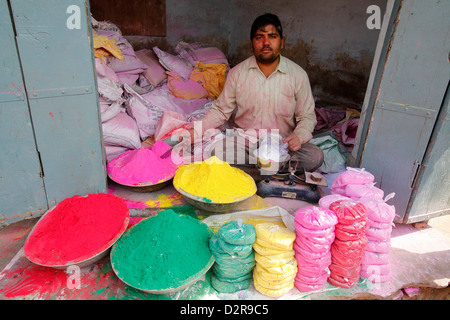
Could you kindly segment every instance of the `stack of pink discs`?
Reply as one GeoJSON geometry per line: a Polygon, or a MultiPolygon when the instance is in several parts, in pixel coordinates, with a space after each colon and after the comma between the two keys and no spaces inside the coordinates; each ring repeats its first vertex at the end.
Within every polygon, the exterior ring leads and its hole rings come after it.
{"type": "Polygon", "coordinates": [[[295,214],[295,223],[296,239],[293,245],[298,266],[298,270],[294,284],[297,289],[304,292],[309,291],[320,290],[326,282],[330,272],[328,268],[331,262],[331,245],[335,238],[335,226],[338,222],[336,215],[330,210],[324,208],[311,206],[298,209],[295,214]]]}

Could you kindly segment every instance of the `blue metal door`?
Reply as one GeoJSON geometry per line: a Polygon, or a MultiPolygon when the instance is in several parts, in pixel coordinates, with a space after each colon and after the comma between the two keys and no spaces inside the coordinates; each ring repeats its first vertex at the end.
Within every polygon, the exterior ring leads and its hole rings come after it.
{"type": "Polygon", "coordinates": [[[40,212],[48,208],[42,176],[38,153],[35,142],[21,68],[17,51],[13,26],[9,12],[7,0],[0,0],[0,42],[2,46],[0,53],[0,185],[0,220],[13,219],[23,214],[28,215],[40,212]]]}
{"type": "MultiPolygon", "coordinates": [[[[79,194],[106,192],[107,188],[104,151],[92,41],[89,4],[88,0],[8,0],[2,0],[2,5],[7,9],[2,11],[2,16],[12,20],[15,36],[6,36],[18,45],[10,47],[18,56],[23,76],[22,94],[24,95],[24,105],[28,101],[29,113],[26,117],[17,110],[9,125],[16,128],[20,125],[15,118],[22,117],[31,120],[34,138],[30,138],[35,145],[29,152],[40,156],[41,168],[34,168],[39,162],[35,161],[33,170],[41,174],[40,188],[45,190],[45,197],[32,186],[27,189],[29,196],[46,199],[48,208],[68,197],[79,194]],[[11,16],[8,12],[8,2],[11,16]]],[[[13,157],[22,157],[22,150],[31,148],[21,145],[21,151],[13,150],[13,157]]],[[[10,180],[14,180],[21,173],[13,169],[10,180]]],[[[11,81],[11,76],[2,76],[8,85],[11,81]]],[[[11,136],[7,132],[4,137],[11,136]]]]}
{"type": "MultiPolygon", "coordinates": [[[[396,0],[398,12],[391,26],[392,33],[387,35],[388,40],[384,44],[382,58],[379,62],[368,108],[365,117],[363,135],[366,139],[359,147],[360,166],[373,173],[379,186],[387,193],[396,192],[392,202],[396,208],[399,222],[408,222],[407,216],[413,213],[408,211],[411,207],[410,202],[413,191],[417,186],[417,180],[424,165],[424,156],[445,97],[449,80],[450,70],[449,56],[450,40],[449,36],[450,24],[448,17],[450,10],[450,1],[444,1],[396,0]]],[[[434,191],[438,196],[448,197],[448,190],[442,190],[438,185],[434,185],[434,191]]],[[[416,208],[418,215],[426,216],[426,207],[416,208]]],[[[442,147],[448,149],[448,136],[442,147]]],[[[448,175],[448,169],[446,169],[441,175],[448,175]]],[[[443,204],[448,207],[448,200],[443,204]]]]}

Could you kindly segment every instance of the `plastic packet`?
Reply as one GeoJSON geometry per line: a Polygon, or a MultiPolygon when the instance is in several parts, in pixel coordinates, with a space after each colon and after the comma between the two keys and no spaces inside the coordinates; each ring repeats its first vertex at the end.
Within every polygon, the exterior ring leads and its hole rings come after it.
{"type": "Polygon", "coordinates": [[[333,202],[341,200],[352,200],[352,199],[344,195],[338,194],[330,194],[320,198],[318,203],[320,207],[328,209],[333,202]]]}
{"type": "Polygon", "coordinates": [[[359,202],[340,200],[335,202],[330,205],[330,209],[335,213],[338,218],[338,224],[351,224],[358,220],[362,220],[367,218],[367,210],[364,204],[359,202]]]}
{"type": "Polygon", "coordinates": [[[280,267],[285,264],[290,262],[290,261],[294,256],[294,252],[292,249],[292,255],[290,256],[281,256],[277,255],[270,258],[270,256],[266,256],[255,253],[255,261],[265,268],[267,269],[270,268],[276,267],[280,267]]]}
{"type": "Polygon", "coordinates": [[[334,180],[331,187],[333,193],[339,193],[334,190],[340,188],[346,188],[344,187],[351,184],[355,185],[356,184],[360,185],[369,184],[374,182],[374,176],[363,168],[357,168],[347,167],[345,171],[338,175],[334,180]]]}
{"type": "Polygon", "coordinates": [[[359,275],[361,270],[361,266],[359,266],[355,268],[347,268],[341,265],[336,264],[332,263],[329,267],[330,271],[330,274],[333,273],[345,278],[355,278],[359,275]]]}
{"type": "Polygon", "coordinates": [[[295,239],[294,244],[297,243],[297,245],[304,248],[304,250],[308,250],[312,252],[325,252],[330,250],[331,244],[320,244],[309,240],[308,238],[297,235],[296,240],[295,239]]]}
{"type": "Polygon", "coordinates": [[[224,281],[221,280],[213,274],[211,276],[211,284],[213,288],[220,292],[225,293],[234,293],[241,290],[245,290],[249,287],[251,282],[251,278],[248,278],[238,282],[234,282],[224,281]]]}
{"type": "Polygon", "coordinates": [[[304,292],[316,291],[321,289],[324,287],[322,286],[324,285],[320,284],[315,285],[302,282],[298,280],[294,280],[294,285],[299,291],[304,292]]]}
{"type": "Polygon", "coordinates": [[[246,257],[253,252],[252,244],[242,245],[234,245],[230,244],[222,239],[221,237],[217,237],[217,241],[222,250],[229,254],[229,255],[242,257],[246,257]]]}
{"type": "Polygon", "coordinates": [[[311,229],[303,227],[302,225],[297,222],[297,220],[294,220],[294,224],[297,235],[300,235],[305,237],[309,236],[318,237],[323,237],[331,233],[335,230],[335,226],[334,225],[330,227],[322,229],[311,229]]]}
{"type": "Polygon", "coordinates": [[[290,250],[286,251],[287,250],[275,249],[258,244],[260,243],[255,242],[253,245],[253,247],[254,251],[262,255],[277,255],[287,253],[289,253],[290,250]]]}
{"type": "Polygon", "coordinates": [[[281,135],[273,133],[269,133],[261,139],[259,143],[259,147],[256,152],[258,157],[259,158],[266,161],[280,162],[286,159],[289,151],[287,143],[282,144],[283,138],[281,135]]]}
{"type": "Polygon", "coordinates": [[[243,223],[242,219],[238,219],[229,222],[220,227],[217,234],[225,241],[230,244],[237,245],[243,245],[254,244],[256,235],[255,231],[255,227],[251,224],[247,223],[243,223]]]}
{"type": "Polygon", "coordinates": [[[345,187],[345,195],[355,200],[357,200],[363,197],[367,197],[379,199],[383,199],[384,195],[384,191],[382,189],[375,187],[375,183],[372,183],[368,184],[360,185],[350,184],[345,187]]]}
{"type": "Polygon", "coordinates": [[[389,264],[389,254],[387,253],[382,253],[369,251],[365,251],[364,255],[362,258],[361,263],[367,265],[382,265],[389,264]]]}
{"type": "Polygon", "coordinates": [[[302,227],[310,229],[327,229],[337,224],[338,220],[334,212],[330,210],[320,207],[312,206],[308,206],[298,209],[295,213],[295,221],[299,223],[302,227]]]}
{"type": "Polygon", "coordinates": [[[266,222],[264,223],[260,223],[255,226],[257,242],[260,240],[264,243],[268,243],[275,247],[275,248],[279,248],[283,250],[291,250],[293,242],[296,236],[294,232],[289,229],[275,224],[270,222],[266,222]]]}
{"type": "Polygon", "coordinates": [[[367,215],[368,219],[376,222],[387,223],[392,223],[395,217],[395,207],[392,205],[388,205],[386,202],[390,199],[395,196],[395,193],[392,193],[386,196],[384,200],[376,199],[369,197],[363,197],[358,201],[362,203],[367,209],[367,215]]]}
{"type": "Polygon", "coordinates": [[[350,233],[354,233],[358,234],[363,233],[367,230],[368,226],[368,224],[367,219],[361,219],[363,220],[358,220],[354,222],[351,224],[337,224],[335,228],[341,230],[339,231],[344,231],[350,233]]]}
{"type": "Polygon", "coordinates": [[[378,252],[381,253],[389,253],[390,249],[391,246],[390,241],[376,240],[372,241],[368,241],[368,243],[366,247],[365,248],[366,251],[378,252]]]}

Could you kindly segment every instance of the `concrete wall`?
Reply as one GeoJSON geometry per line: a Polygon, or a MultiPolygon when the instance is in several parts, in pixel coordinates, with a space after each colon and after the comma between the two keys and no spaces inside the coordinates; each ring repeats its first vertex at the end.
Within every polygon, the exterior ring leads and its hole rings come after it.
{"type": "Polygon", "coordinates": [[[136,48],[158,46],[164,50],[172,51],[174,46],[181,40],[188,42],[196,41],[209,43],[220,48],[227,56],[232,65],[236,64],[251,55],[249,35],[251,24],[258,15],[268,12],[277,14],[282,22],[286,39],[286,45],[283,54],[299,64],[308,72],[314,93],[318,97],[339,103],[354,104],[353,107],[360,108],[363,101],[378,37],[379,29],[369,30],[365,24],[370,15],[365,12],[370,5],[379,5],[382,18],[388,0],[281,0],[277,1],[259,0],[232,0],[228,1],[218,0],[166,0],[167,36],[162,38],[152,37],[127,37],[136,48]]]}

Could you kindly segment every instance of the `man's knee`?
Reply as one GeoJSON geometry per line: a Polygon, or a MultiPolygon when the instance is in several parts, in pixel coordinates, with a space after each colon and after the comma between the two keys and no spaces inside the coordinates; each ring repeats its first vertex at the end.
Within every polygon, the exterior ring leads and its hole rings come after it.
{"type": "Polygon", "coordinates": [[[291,156],[295,156],[298,158],[300,167],[305,169],[306,171],[311,172],[315,171],[322,165],[324,160],[324,156],[323,152],[319,147],[311,143],[307,143],[302,145],[301,149],[295,152],[290,152],[291,156]]]}

